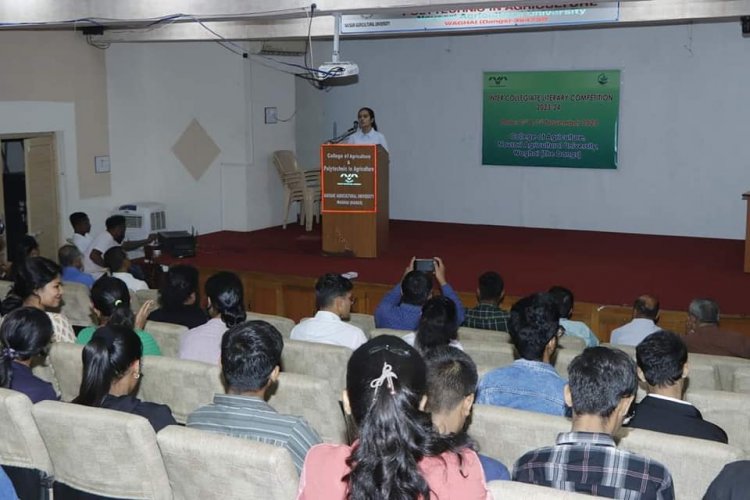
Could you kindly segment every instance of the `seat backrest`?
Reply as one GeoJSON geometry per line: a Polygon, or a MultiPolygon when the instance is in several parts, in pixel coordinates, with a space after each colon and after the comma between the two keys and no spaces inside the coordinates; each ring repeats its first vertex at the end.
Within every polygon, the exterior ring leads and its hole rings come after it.
{"type": "Polygon", "coordinates": [[[750,366],[745,368],[737,368],[734,373],[734,377],[732,387],[731,389],[733,392],[740,393],[750,394],[750,366]]]}
{"type": "Polygon", "coordinates": [[[80,283],[70,282],[65,282],[64,286],[63,303],[60,312],[66,316],[72,325],[81,326],[89,326],[95,324],[92,317],[90,293],[88,287],[80,283]]]}
{"type": "Polygon", "coordinates": [[[692,390],[686,393],[686,399],[698,408],[704,419],[721,427],[727,434],[730,445],[742,449],[750,456],[750,399],[747,395],[724,391],[692,390]]]}
{"type": "Polygon", "coordinates": [[[158,345],[163,356],[174,357],[179,357],[180,341],[184,333],[188,331],[186,326],[169,323],[152,321],[147,321],[144,329],[153,336],[158,345]]]}
{"type": "Polygon", "coordinates": [[[301,374],[328,380],[335,392],[339,393],[344,389],[347,363],[352,351],[345,347],[313,342],[286,340],[282,354],[282,370],[286,372],[301,374]]]}
{"type": "Polygon", "coordinates": [[[25,394],[8,389],[0,388],[0,450],[0,464],[27,469],[36,469],[52,476],[53,470],[52,463],[32,415],[32,402],[25,394]]]}
{"type": "Polygon", "coordinates": [[[279,174],[282,178],[286,175],[300,170],[294,152],[290,150],[278,150],[273,152],[273,162],[279,174]]]}
{"type": "Polygon", "coordinates": [[[76,397],[79,393],[82,376],[82,351],[84,346],[76,344],[59,342],[52,344],[50,349],[49,358],[53,368],[60,392],[62,401],[70,401],[76,397]]]}
{"type": "Polygon", "coordinates": [[[281,316],[252,312],[248,311],[246,314],[246,320],[260,320],[265,321],[274,326],[282,335],[286,339],[290,338],[291,331],[295,325],[294,321],[289,318],[281,316]]]}
{"type": "Polygon", "coordinates": [[[582,338],[572,335],[564,335],[559,338],[559,347],[571,350],[575,350],[579,352],[583,351],[586,347],[586,342],[582,338]]]}
{"type": "Polygon", "coordinates": [[[340,395],[335,393],[328,380],[294,373],[281,373],[278,384],[275,391],[269,400],[269,404],[281,413],[304,417],[313,429],[317,431],[323,441],[338,444],[346,443],[347,437],[346,423],[339,403],[340,395]]]}
{"type": "Polygon", "coordinates": [[[108,497],[138,499],[170,500],[172,496],[169,482],[156,440],[156,435],[150,423],[143,417],[122,412],[53,401],[44,401],[34,405],[32,413],[48,451],[55,471],[55,480],[77,490],[108,497]]]}
{"type": "Polygon", "coordinates": [[[510,333],[504,332],[472,328],[461,326],[458,330],[458,338],[460,342],[469,341],[495,342],[500,343],[510,343],[510,333]]]}
{"type": "Polygon", "coordinates": [[[488,488],[492,495],[493,500],[556,500],[560,499],[565,500],[580,500],[591,499],[591,496],[579,493],[563,491],[547,487],[512,481],[492,481],[487,484],[488,488]]]}
{"type": "Polygon", "coordinates": [[[716,385],[715,389],[720,390],[731,391],[734,385],[734,380],[735,372],[739,369],[743,369],[750,368],[750,360],[736,357],[690,353],[688,360],[692,372],[693,367],[700,366],[709,366],[715,369],[716,385]]]}
{"type": "Polygon", "coordinates": [[[159,356],[145,356],[143,359],[142,376],[137,396],[140,400],[169,405],[176,422],[185,423],[189,414],[201,406],[212,403],[214,394],[225,392],[221,379],[221,371],[218,366],[195,361],[159,356]]]}
{"type": "Polygon", "coordinates": [[[362,330],[369,339],[371,335],[370,332],[375,329],[375,321],[373,315],[358,313],[351,313],[348,321],[349,323],[358,327],[362,330]]]}
{"type": "Polygon", "coordinates": [[[572,360],[582,352],[580,350],[564,348],[558,348],[555,353],[554,364],[556,370],[561,377],[567,380],[568,378],[568,367],[572,360]]]}
{"type": "Polygon", "coordinates": [[[382,335],[391,335],[400,337],[404,337],[406,335],[415,332],[410,330],[404,330],[385,328],[375,328],[370,331],[370,337],[373,338],[382,335]]]}
{"type": "Polygon", "coordinates": [[[478,365],[494,366],[495,368],[512,364],[514,360],[514,348],[512,344],[506,343],[481,341],[463,340],[458,338],[465,351],[474,361],[478,365]]]}
{"type": "Polygon", "coordinates": [[[249,439],[245,439],[178,426],[169,426],[158,433],[158,443],[172,488],[174,500],[186,500],[216,498],[236,499],[245,498],[261,498],[271,500],[291,500],[295,498],[298,485],[298,474],[287,449],[249,439]]]}
{"type": "Polygon", "coordinates": [[[144,289],[134,292],[140,304],[142,304],[149,300],[153,301],[156,307],[158,307],[159,290],[155,289],[144,289]]]}
{"type": "Polygon", "coordinates": [[[619,447],[655,460],[664,465],[672,475],[676,498],[690,500],[700,500],[708,486],[726,464],[744,458],[744,453],[739,448],[711,441],[684,437],[638,429],[622,429],[627,434],[619,440],[619,447]]]}
{"type": "Polygon", "coordinates": [[[477,404],[473,407],[472,421],[468,431],[470,436],[478,443],[480,453],[499,460],[511,469],[516,460],[528,451],[541,447],[553,445],[558,433],[569,431],[571,425],[568,419],[561,417],[503,407],[477,404]]]}

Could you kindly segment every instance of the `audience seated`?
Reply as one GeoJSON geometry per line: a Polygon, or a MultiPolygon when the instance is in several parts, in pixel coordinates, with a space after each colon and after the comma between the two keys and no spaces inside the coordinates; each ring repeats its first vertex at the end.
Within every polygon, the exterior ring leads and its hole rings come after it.
{"type": "Polygon", "coordinates": [[[93,277],[83,271],[83,255],[77,247],[73,245],[64,245],[58,251],[58,260],[62,269],[61,276],[63,282],[73,282],[82,284],[86,286],[90,289],[95,281],[93,277]]]}
{"type": "MultiPolygon", "coordinates": [[[[131,296],[124,282],[116,278],[108,276],[104,276],[96,281],[91,291],[92,308],[98,320],[98,326],[112,325],[113,326],[122,326],[134,330],[143,343],[143,355],[162,355],[158,344],[150,333],[144,331],[149,309],[153,305],[151,301],[146,301],[141,307],[138,313],[134,315],[130,302],[131,296]]],[[[80,331],[76,340],[77,344],[87,344],[96,330],[97,326],[89,326],[80,331]]]]}
{"type": "Polygon", "coordinates": [[[647,385],[648,395],[636,405],[635,415],[627,425],[631,427],[727,443],[727,434],[719,427],[712,423],[703,420],[700,411],[691,404],[683,400],[686,378],[688,374],[688,352],[684,343],[676,333],[665,331],[658,331],[645,338],[636,348],[636,356],[638,368],[638,378],[647,385]]]}
{"type": "MultiPolygon", "coordinates": [[[[385,295],[377,307],[375,313],[376,328],[385,328],[407,330],[416,330],[424,303],[430,298],[433,286],[433,276],[429,273],[413,270],[415,258],[412,258],[404,273],[401,282],[385,295]]],[[[458,325],[464,322],[464,310],[463,305],[451,286],[446,282],[446,271],[442,259],[434,257],[435,268],[434,275],[440,285],[442,294],[452,300],[456,306],[458,325]]]]}
{"type": "MultiPolygon", "coordinates": [[[[439,346],[429,351],[425,356],[427,371],[427,409],[430,413],[434,427],[442,435],[461,434],[466,432],[466,424],[473,407],[478,380],[476,365],[468,355],[458,349],[448,346],[439,346]]],[[[486,481],[499,480],[510,480],[509,470],[498,460],[479,454],[486,481]]]]}
{"type": "Polygon", "coordinates": [[[246,321],[246,310],[242,283],[236,274],[228,272],[219,272],[210,277],[206,282],[205,289],[208,301],[208,312],[211,319],[206,323],[188,331],[181,340],[179,358],[205,362],[212,364],[218,364],[221,356],[221,342],[222,336],[227,329],[246,321]]]}
{"type": "Polygon", "coordinates": [[[508,332],[508,325],[509,313],[499,307],[505,295],[503,278],[497,273],[492,271],[484,272],[479,278],[478,287],[476,292],[478,305],[473,308],[466,310],[465,320],[463,326],[480,329],[492,330],[508,332]]]}
{"type": "Polygon", "coordinates": [[[46,311],[53,325],[53,342],[75,342],[76,337],[73,329],[67,318],[62,314],[50,311],[50,309],[58,309],[62,303],[63,289],[61,282],[61,269],[56,263],[43,257],[31,257],[21,263],[17,268],[13,286],[0,306],[0,311],[4,316],[13,310],[23,306],[35,308],[46,311]]]}
{"type": "Polygon", "coordinates": [[[144,281],[136,278],[128,271],[131,267],[131,263],[125,251],[119,246],[115,246],[106,251],[104,255],[104,259],[106,266],[109,270],[112,277],[122,280],[126,284],[128,289],[134,291],[145,290],[149,288],[148,284],[144,281]]]}
{"type": "Polygon", "coordinates": [[[613,330],[611,334],[610,343],[621,345],[637,346],[641,341],[651,334],[661,329],[655,324],[658,320],[660,311],[660,304],[656,297],[649,295],[642,295],[636,299],[633,305],[633,319],[628,323],[613,330]]]}
{"type": "Polygon", "coordinates": [[[107,325],[97,329],[82,351],[83,374],[79,394],[72,402],[83,405],[121,411],[142,416],[147,418],[156,432],[168,425],[176,424],[169,408],[165,405],[143,402],[133,396],[141,376],[141,359],[143,355],[143,347],[140,339],[132,329],[121,325],[107,325]]]}
{"type": "Polygon", "coordinates": [[[578,321],[571,320],[574,306],[574,296],[571,290],[560,286],[554,286],[549,289],[549,292],[558,305],[560,317],[560,325],[564,327],[566,334],[580,338],[584,340],[587,347],[596,346],[599,344],[598,338],[585,323],[578,321]]]}
{"type": "Polygon", "coordinates": [[[741,357],[750,359],[750,337],[739,333],[719,328],[720,315],[718,303],[710,299],[695,299],[689,304],[685,341],[689,352],[716,355],[741,357]]]}
{"type": "Polygon", "coordinates": [[[13,311],[3,318],[0,328],[0,387],[11,389],[26,394],[33,403],[44,400],[57,400],[58,398],[51,384],[44,381],[32,374],[31,365],[35,361],[46,356],[53,332],[52,324],[48,316],[41,310],[29,307],[21,307],[13,311]]]}
{"type": "Polygon", "coordinates": [[[82,255],[85,253],[92,241],[91,237],[89,234],[91,230],[91,224],[88,215],[83,212],[74,212],[69,216],[69,220],[74,232],[74,233],[70,241],[78,248],[82,255]]]}
{"type": "Polygon", "coordinates": [[[315,285],[316,306],[318,310],[314,317],[303,321],[292,329],[290,336],[292,340],[316,342],[342,346],[354,350],[368,340],[361,328],[343,321],[349,320],[353,302],[352,293],[353,286],[350,280],[340,275],[329,273],[319,278],[315,285]]]}
{"type": "Polygon", "coordinates": [[[426,388],[426,366],[419,353],[398,337],[383,335],[372,339],[358,348],[352,355],[347,365],[347,385],[343,395],[345,412],[352,417],[358,429],[358,438],[351,446],[322,444],[315,446],[308,452],[300,479],[298,499],[395,498],[437,498],[490,499],[479,459],[471,448],[466,434],[442,436],[433,428],[429,415],[424,413],[426,388]]]}
{"type": "Polygon", "coordinates": [[[104,254],[112,247],[120,246],[126,251],[134,250],[156,239],[156,234],[151,234],[146,240],[128,241],[124,241],[126,232],[126,220],[124,216],[118,215],[114,215],[105,220],[106,230],[98,235],[89,245],[84,252],[84,271],[97,278],[103,275],[106,271],[106,264],[104,260],[104,254]]]}
{"type": "Polygon", "coordinates": [[[283,339],[276,328],[264,321],[247,321],[231,328],[224,333],[221,342],[221,363],[223,379],[226,385],[226,394],[215,394],[213,403],[195,410],[188,418],[187,426],[199,429],[246,438],[286,448],[290,453],[298,472],[300,472],[307,452],[312,446],[321,442],[320,436],[301,417],[279,414],[265,401],[269,388],[278,382],[283,339]]]}
{"type": "Polygon", "coordinates": [[[746,500],[750,491],[750,460],[742,460],[727,464],[710,485],[702,499],[704,500],[746,500]]]}
{"type": "Polygon", "coordinates": [[[154,321],[177,324],[192,328],[205,324],[208,319],[205,311],[200,308],[198,297],[198,271],[195,267],[187,265],[175,265],[170,268],[166,275],[164,283],[159,292],[159,308],[151,312],[148,319],[154,321]]]}
{"type": "Polygon", "coordinates": [[[520,358],[514,361],[511,365],[495,369],[485,374],[480,381],[477,396],[477,403],[501,406],[556,415],[564,416],[566,411],[563,390],[566,383],[551,364],[558,346],[558,337],[562,332],[559,322],[559,310],[553,298],[548,294],[539,293],[520,299],[511,309],[509,327],[512,342],[520,358]]]}
{"type": "Polygon", "coordinates": [[[572,361],[569,367],[569,384],[565,388],[565,401],[573,408],[572,432],[558,434],[555,446],[530,451],[516,461],[513,471],[513,480],[571,491],[583,492],[602,497],[615,498],[637,498],[666,500],[675,498],[671,475],[661,463],[617,448],[613,436],[620,427],[635,397],[637,388],[636,367],[632,359],[622,351],[601,347],[592,347],[586,349],[572,361]]]}
{"type": "Polygon", "coordinates": [[[464,349],[458,341],[458,328],[455,302],[444,296],[437,296],[431,298],[424,304],[416,333],[410,333],[402,337],[404,341],[413,346],[423,354],[438,346],[449,345],[461,350],[464,349]]]}

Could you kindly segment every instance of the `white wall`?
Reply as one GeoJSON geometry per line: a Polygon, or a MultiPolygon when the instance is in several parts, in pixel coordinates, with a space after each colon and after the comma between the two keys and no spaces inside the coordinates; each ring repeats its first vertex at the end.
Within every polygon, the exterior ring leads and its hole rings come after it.
{"type": "MultiPolygon", "coordinates": [[[[745,210],[740,194],[750,188],[750,158],[747,154],[750,71],[750,41],[741,37],[737,22],[717,24],[520,33],[422,38],[341,41],[342,58],[360,64],[360,83],[322,93],[298,81],[297,94],[300,110],[297,125],[297,147],[301,160],[316,164],[317,144],[331,135],[334,120],[340,130],[349,127],[359,106],[373,107],[380,130],[386,135],[391,149],[391,218],[404,219],[743,239],[745,210]],[[620,117],[620,165],[617,171],[481,166],[481,129],[482,71],[598,69],[622,69],[620,117]]],[[[329,42],[316,44],[316,54],[331,52],[329,42]]]]}
{"type": "Polygon", "coordinates": [[[129,201],[153,200],[166,203],[168,208],[168,225],[175,230],[194,227],[202,234],[223,229],[249,230],[281,224],[281,187],[269,159],[273,149],[294,149],[294,122],[272,125],[263,125],[263,106],[278,106],[281,118],[294,112],[294,77],[252,64],[213,43],[113,44],[107,52],[107,70],[113,195],[107,201],[110,206],[129,201]],[[170,150],[192,119],[197,119],[222,151],[201,179],[195,180],[170,150]]]}

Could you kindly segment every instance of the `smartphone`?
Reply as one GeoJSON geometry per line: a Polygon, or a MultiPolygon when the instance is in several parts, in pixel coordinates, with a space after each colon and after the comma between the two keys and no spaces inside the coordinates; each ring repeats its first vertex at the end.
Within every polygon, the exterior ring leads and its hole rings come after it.
{"type": "Polygon", "coordinates": [[[434,259],[415,259],[414,264],[414,270],[424,272],[435,272],[435,264],[434,259]]]}

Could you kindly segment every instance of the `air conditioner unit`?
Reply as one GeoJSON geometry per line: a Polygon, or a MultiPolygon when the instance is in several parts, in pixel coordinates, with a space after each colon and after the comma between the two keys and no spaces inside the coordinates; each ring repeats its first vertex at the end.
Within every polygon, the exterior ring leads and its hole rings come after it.
{"type": "MultiPolygon", "coordinates": [[[[126,221],[126,231],[125,238],[130,241],[145,240],[152,233],[166,230],[166,205],[154,202],[135,202],[137,203],[124,204],[117,207],[112,211],[111,215],[121,215],[125,217],[126,221]]],[[[136,258],[141,257],[145,254],[141,248],[132,252],[128,252],[129,258],[136,258]]]]}

